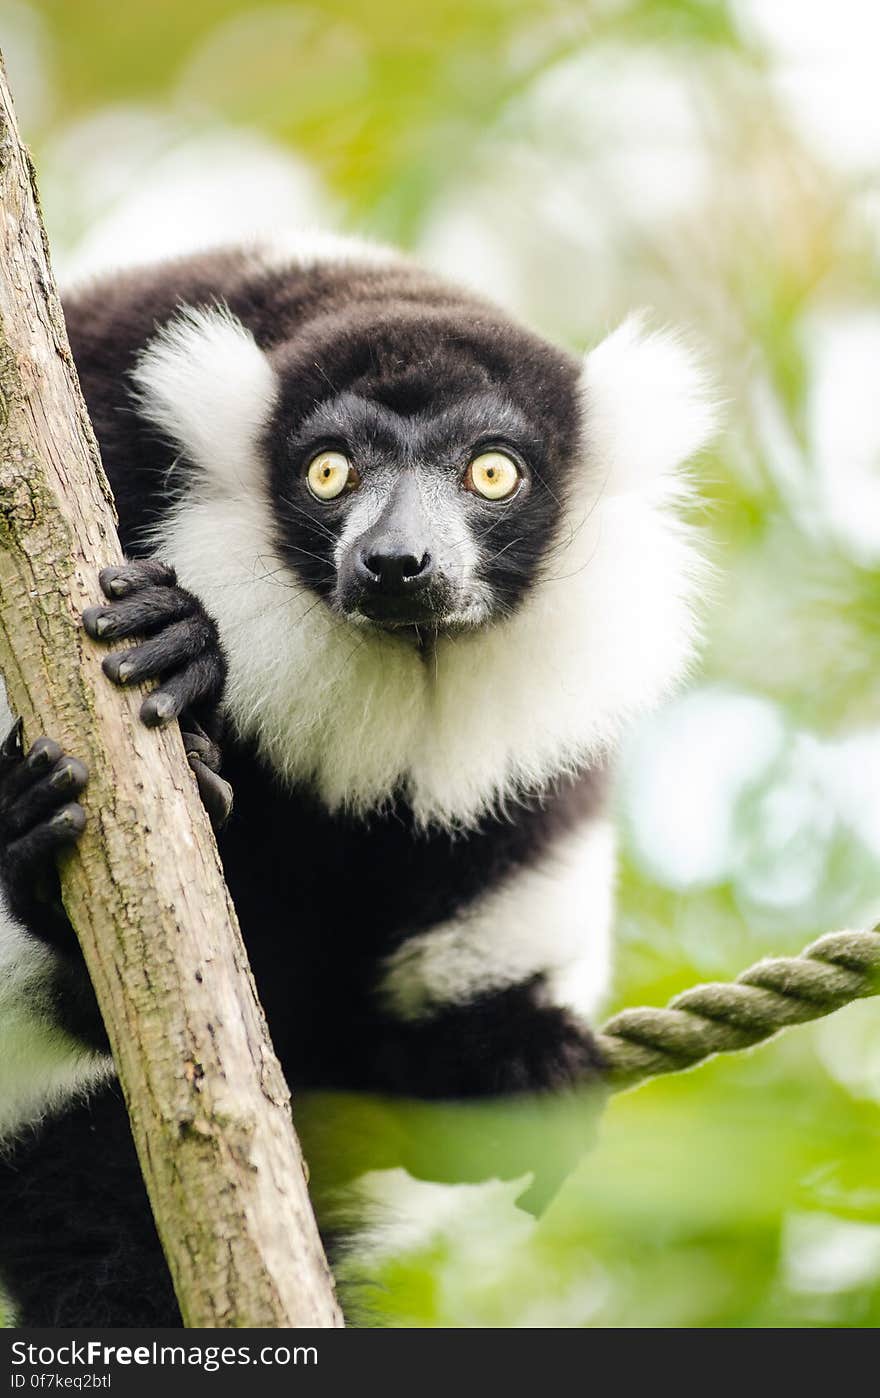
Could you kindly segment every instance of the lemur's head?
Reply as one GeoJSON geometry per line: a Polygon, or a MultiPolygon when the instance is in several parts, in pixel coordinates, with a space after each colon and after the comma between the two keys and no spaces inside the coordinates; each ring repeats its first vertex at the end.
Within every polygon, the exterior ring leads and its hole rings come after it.
{"type": "Polygon", "coordinates": [[[368,810],[402,791],[420,819],[458,825],[603,756],[628,720],[666,694],[692,657],[699,556],[681,516],[681,465],[705,442],[714,418],[697,365],[675,337],[646,333],[630,319],[582,360],[553,347],[490,306],[397,265],[388,275],[343,267],[271,274],[237,319],[233,307],[185,310],[153,339],[136,371],[142,409],[178,444],[194,470],[179,472],[180,504],[156,529],[155,546],[217,619],[230,665],[225,704],[232,720],[289,780],[310,782],[329,805],[368,810]]]}
{"type": "Polygon", "coordinates": [[[489,311],[464,317],[459,309],[409,308],[380,312],[355,310],[340,327],[338,314],[324,317],[298,342],[271,355],[281,389],[264,438],[277,517],[277,548],[292,570],[337,612],[360,624],[438,632],[480,626],[511,614],[551,560],[557,542],[560,518],[582,460],[579,365],[576,360],[489,311]]]}

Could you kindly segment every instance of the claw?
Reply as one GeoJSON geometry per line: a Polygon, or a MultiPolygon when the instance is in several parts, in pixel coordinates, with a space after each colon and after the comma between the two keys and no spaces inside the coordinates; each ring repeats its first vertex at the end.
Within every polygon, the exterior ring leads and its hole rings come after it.
{"type": "Polygon", "coordinates": [[[68,788],[82,788],[86,783],[88,776],[87,770],[83,764],[72,756],[57,764],[55,769],[49,778],[50,785],[57,790],[63,791],[68,788]]]}
{"type": "Polygon", "coordinates": [[[107,597],[120,598],[127,596],[133,589],[133,585],[130,579],[126,577],[123,568],[109,567],[99,572],[99,584],[107,597]]]}
{"type": "Polygon", "coordinates": [[[157,727],[167,723],[177,715],[179,707],[173,695],[161,691],[156,691],[145,699],[141,707],[140,716],[143,722],[149,727],[157,727]]]}
{"type": "Polygon", "coordinates": [[[86,816],[82,807],[77,803],[70,803],[62,808],[52,816],[48,823],[53,828],[64,831],[68,831],[72,834],[80,834],[84,831],[86,823],[86,816]]]}
{"type": "Polygon", "coordinates": [[[63,751],[59,744],[46,737],[40,737],[34,742],[26,759],[27,766],[30,771],[38,774],[47,771],[57,763],[63,755],[63,751]]]}
{"type": "Polygon", "coordinates": [[[131,661],[125,660],[126,652],[114,654],[106,657],[102,662],[102,670],[109,679],[117,684],[124,685],[130,677],[135,667],[131,661]]]}
{"type": "Polygon", "coordinates": [[[101,606],[94,606],[84,610],[82,614],[83,625],[87,634],[94,639],[99,639],[109,630],[112,623],[111,618],[101,606]]]}

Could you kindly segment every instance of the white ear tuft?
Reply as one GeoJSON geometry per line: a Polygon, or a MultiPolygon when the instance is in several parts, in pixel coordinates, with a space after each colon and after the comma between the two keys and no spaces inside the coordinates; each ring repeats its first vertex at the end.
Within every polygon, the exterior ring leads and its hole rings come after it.
{"type": "Polygon", "coordinates": [[[670,480],[678,468],[706,444],[718,424],[719,415],[707,376],[697,357],[676,334],[668,331],[648,332],[644,328],[642,315],[632,315],[585,357],[582,380],[585,409],[585,433],[589,460],[600,475],[602,487],[609,495],[642,488],[656,481],[670,480]]]}
{"type": "Polygon", "coordinates": [[[212,481],[233,489],[253,484],[260,430],[265,426],[278,388],[271,366],[251,334],[224,305],[207,308],[183,307],[175,317],[159,330],[140,355],[133,375],[140,412],[180,447],[192,463],[203,470],[212,481]]]}

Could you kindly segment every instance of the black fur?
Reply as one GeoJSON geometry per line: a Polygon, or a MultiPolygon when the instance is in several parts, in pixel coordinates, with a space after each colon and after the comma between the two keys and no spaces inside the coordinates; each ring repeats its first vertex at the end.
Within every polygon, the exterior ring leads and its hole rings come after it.
{"type": "MultiPolygon", "coordinates": [[[[370,821],[330,814],[305,791],[294,798],[269,780],[257,752],[235,746],[228,751],[224,769],[235,791],[235,814],[220,837],[221,854],[275,1043],[291,1081],[311,1086],[394,1090],[428,1096],[459,1095],[470,1071],[475,1075],[470,1092],[493,1091],[486,1077],[505,1072],[484,1063],[491,1044],[492,1006],[483,1001],[471,1007],[470,1043],[464,1031],[468,1017],[432,1020],[408,1036],[384,1014],[370,994],[377,960],[414,935],[454,915],[477,895],[537,858],[552,838],[577,817],[597,808],[604,792],[604,776],[565,786],[554,803],[526,802],[514,821],[487,817],[479,831],[464,839],[448,832],[417,833],[409,810],[401,803],[370,821]],[[486,1021],[482,1061],[475,1062],[473,1047],[486,1021]],[[267,832],[267,838],[253,839],[254,828],[267,832]],[[267,917],[267,889],[275,909],[267,917]]],[[[557,1079],[551,1057],[522,1088],[537,1088],[568,1080],[565,1072],[557,1079]]],[[[539,987],[525,987],[518,1004],[523,1029],[528,1005],[543,1024],[535,1009],[539,987]]]]}
{"type": "Polygon", "coordinates": [[[73,844],[86,825],[85,811],[76,799],[87,785],[88,773],[82,762],[65,754],[57,743],[45,737],[38,738],[26,754],[21,745],[21,726],[18,722],[0,746],[0,887],[9,912],[56,952],[52,982],[47,991],[56,1009],[57,1019],[63,1028],[92,1047],[106,1051],[107,1040],[88,980],[83,973],[81,954],[62,903],[56,860],[57,853],[73,844]]]}
{"type": "Polygon", "coordinates": [[[12,1156],[0,1160],[0,1247],[4,1280],[16,1304],[21,1322],[33,1326],[147,1326],[180,1325],[179,1313],[142,1182],[121,1091],[115,1086],[106,1089],[90,1103],[73,1106],[45,1125],[26,1132],[12,1156]]]}
{"type": "MultiPolygon", "coordinates": [[[[345,507],[317,503],[304,485],[304,469],[316,449],[351,442],[364,460],[427,461],[453,491],[473,451],[501,447],[521,464],[526,486],[506,508],[470,497],[460,503],[497,542],[485,572],[498,614],[513,610],[544,562],[579,452],[578,364],[485,304],[409,266],[270,270],[234,251],[120,276],[69,298],[65,306],[73,352],[117,503],[123,546],[133,559],[147,552],[146,533],[167,507],[166,477],[178,452],[134,410],[128,375],[151,336],[183,305],[210,305],[220,297],[253,333],[280,377],[281,393],[265,438],[279,549],[291,568],[318,594],[333,594],[332,543],[345,507]]],[[[414,1025],[394,1022],[375,995],[378,962],[410,937],[457,913],[602,805],[605,775],[596,770],[527,797],[506,816],[487,816],[468,837],[419,827],[399,792],[370,820],[329,813],[309,790],[285,790],[251,745],[224,735],[224,771],[236,793],[234,814],[219,836],[222,857],[280,1059],[293,1086],[358,1088],[438,1098],[542,1090],[595,1076],[599,1063],[591,1037],[568,1013],[543,1003],[541,978],[456,1006],[414,1025]]],[[[174,1310],[116,1093],[110,1091],[30,1134],[3,1169],[0,1214],[4,1267],[30,1324],[174,1324],[174,1310]]],[[[207,712],[221,690],[225,665],[221,638],[198,600],[178,587],[172,571],[145,561],[101,577],[108,604],[88,610],[85,629],[102,640],[139,635],[140,645],[104,661],[112,680],[156,678],[169,701],[146,700],[145,721],[162,720],[192,705],[207,712]]],[[[60,998],[89,1000],[81,976],[77,990],[58,986],[60,998]]]]}

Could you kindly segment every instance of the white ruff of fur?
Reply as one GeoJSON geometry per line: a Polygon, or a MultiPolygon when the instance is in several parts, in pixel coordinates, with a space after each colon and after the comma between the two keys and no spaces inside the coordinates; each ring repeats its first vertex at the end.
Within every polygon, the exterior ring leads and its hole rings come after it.
{"type": "Polygon", "coordinates": [[[248,333],[224,311],[187,313],[153,342],[141,359],[136,379],[150,417],[171,434],[201,471],[197,483],[153,537],[157,555],[174,563],[182,584],[195,592],[218,623],[230,663],[226,708],[239,734],[255,737],[267,758],[290,783],[312,783],[329,808],[370,812],[402,788],[421,822],[463,829],[535,789],[595,761],[616,743],[626,723],[661,700],[682,676],[692,656],[695,634],[693,607],[703,574],[694,542],[678,511],[685,494],[678,467],[707,440],[714,419],[697,365],[677,340],[667,335],[645,335],[631,319],[585,358],[583,381],[588,458],[578,496],[570,502],[547,568],[515,615],[487,629],[440,639],[428,664],[407,641],[355,625],[335,614],[282,565],[274,550],[257,439],[275,392],[268,363],[248,333]]]}
{"type": "MultiPolygon", "coordinates": [[[[190,460],[211,472],[214,486],[232,494],[251,495],[257,487],[255,477],[256,441],[271,409],[277,386],[272,370],[250,334],[223,305],[208,309],[186,307],[154,336],[146,352],[141,354],[132,375],[139,409],[146,418],[180,446],[190,460]]],[[[174,488],[173,468],[168,487],[174,488]]]]}

